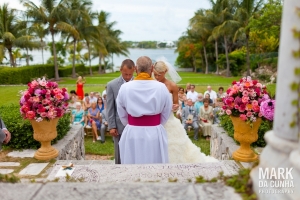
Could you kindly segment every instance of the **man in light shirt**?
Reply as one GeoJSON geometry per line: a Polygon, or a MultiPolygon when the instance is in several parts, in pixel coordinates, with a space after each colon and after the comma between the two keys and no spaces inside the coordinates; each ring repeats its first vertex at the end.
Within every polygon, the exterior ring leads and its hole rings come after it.
{"type": "Polygon", "coordinates": [[[94,103],[93,102],[97,103],[97,98],[94,94],[94,92],[90,92],[89,99],[90,99],[90,103],[94,103]]]}
{"type": "Polygon", "coordinates": [[[193,103],[193,105],[196,101],[198,97],[198,94],[195,90],[195,85],[191,85],[190,88],[190,90],[187,94],[187,99],[191,99],[193,103]]]}
{"type": "Polygon", "coordinates": [[[213,102],[214,104],[216,101],[217,97],[217,93],[216,92],[212,90],[211,86],[207,86],[207,90],[204,94],[205,97],[206,93],[209,93],[210,94],[210,98],[213,102]]]}

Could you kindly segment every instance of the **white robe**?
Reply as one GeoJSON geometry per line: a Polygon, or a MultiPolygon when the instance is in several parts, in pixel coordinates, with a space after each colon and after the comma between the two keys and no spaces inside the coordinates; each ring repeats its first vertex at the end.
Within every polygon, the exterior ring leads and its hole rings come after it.
{"type": "Polygon", "coordinates": [[[129,82],[122,85],[120,89],[116,100],[117,104],[117,111],[121,121],[126,126],[122,134],[119,144],[120,156],[122,164],[139,164],[162,163],[168,163],[168,150],[167,133],[163,126],[167,121],[170,115],[172,107],[172,101],[167,88],[165,85],[157,81],[151,80],[137,80],[129,82]],[[140,117],[144,115],[152,115],[161,114],[161,124],[156,126],[134,126],[128,124],[128,114],[134,117],[140,117]]]}

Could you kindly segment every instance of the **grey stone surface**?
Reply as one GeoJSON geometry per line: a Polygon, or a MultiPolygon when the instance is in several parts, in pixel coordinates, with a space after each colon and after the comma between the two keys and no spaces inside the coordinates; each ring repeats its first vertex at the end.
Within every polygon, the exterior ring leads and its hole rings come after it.
{"type": "Polygon", "coordinates": [[[210,155],[220,160],[228,160],[232,159],[232,153],[238,149],[239,147],[232,138],[228,136],[225,130],[217,124],[213,124],[215,125],[212,125],[212,133],[210,143],[210,155]]]}
{"type": "Polygon", "coordinates": [[[0,162],[0,167],[14,166],[20,166],[20,163],[18,162],[0,162]]]}
{"type": "MultiPolygon", "coordinates": [[[[187,164],[159,164],[137,165],[105,165],[93,164],[92,162],[88,165],[74,164],[75,170],[71,176],[75,179],[84,179],[85,182],[97,182],[101,183],[118,182],[134,182],[138,181],[145,182],[154,181],[165,182],[169,182],[170,179],[177,179],[178,182],[188,182],[189,180],[194,181],[196,176],[202,176],[207,179],[211,179],[218,176],[221,171],[223,171],[225,175],[230,175],[237,174],[239,167],[235,161],[228,161],[230,160],[217,163],[209,163],[187,164]]],[[[49,180],[54,180],[57,173],[61,167],[61,164],[56,164],[51,172],[47,178],[49,180]]],[[[65,181],[65,177],[60,177],[59,181],[63,182],[65,181]]]]}
{"type": "Polygon", "coordinates": [[[83,127],[80,125],[72,125],[71,128],[68,133],[64,137],[64,138],[60,140],[55,144],[52,146],[55,147],[58,151],[59,149],[59,156],[56,158],[59,160],[84,160],[85,155],[84,138],[84,134],[83,127]]]}
{"type": "Polygon", "coordinates": [[[37,175],[49,164],[47,163],[34,163],[30,164],[21,171],[18,173],[21,175],[37,175]]]}
{"type": "Polygon", "coordinates": [[[11,169],[0,169],[0,174],[8,174],[13,172],[15,170],[11,169]]]}
{"type": "Polygon", "coordinates": [[[3,200],[29,200],[33,199],[34,196],[39,190],[42,186],[42,184],[20,184],[22,183],[17,184],[5,183],[0,183],[1,192],[0,193],[0,199],[3,200]]]}
{"type": "Polygon", "coordinates": [[[116,163],[112,160],[57,160],[54,165],[54,166],[59,165],[68,165],[69,163],[73,163],[75,165],[99,165],[108,164],[112,164],[116,163]]]}
{"type": "Polygon", "coordinates": [[[34,154],[36,150],[30,149],[24,149],[26,150],[18,151],[15,150],[7,154],[7,156],[12,157],[16,157],[23,158],[28,157],[33,158],[34,156],[34,154]]]}
{"type": "Polygon", "coordinates": [[[214,199],[231,200],[238,200],[242,199],[238,194],[234,193],[234,189],[219,183],[215,183],[193,184],[189,183],[185,184],[181,183],[116,183],[104,184],[82,183],[47,183],[42,185],[40,184],[0,184],[0,189],[7,191],[6,193],[0,193],[0,200],[18,200],[22,199],[35,200],[57,200],[61,199],[68,200],[99,199],[166,199],[187,200],[210,200],[214,199]]]}
{"type": "Polygon", "coordinates": [[[252,168],[252,167],[254,163],[252,162],[240,162],[241,165],[245,168],[252,168]]]}

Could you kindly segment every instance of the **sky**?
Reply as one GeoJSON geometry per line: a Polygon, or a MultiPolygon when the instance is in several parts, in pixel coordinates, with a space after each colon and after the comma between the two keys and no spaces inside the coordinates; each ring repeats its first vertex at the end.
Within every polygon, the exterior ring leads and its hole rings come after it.
{"type": "MultiPolygon", "coordinates": [[[[109,22],[116,21],[115,28],[122,31],[121,39],[125,41],[143,41],[147,40],[162,41],[173,41],[178,39],[187,28],[189,19],[194,15],[195,11],[202,8],[205,9],[210,8],[209,0],[93,0],[93,10],[98,11],[103,10],[110,13],[109,22]]],[[[4,2],[8,2],[10,7],[24,10],[24,7],[20,4],[19,0],[1,0],[0,6],[4,2]]],[[[31,0],[39,6],[39,0],[31,0]]]]}

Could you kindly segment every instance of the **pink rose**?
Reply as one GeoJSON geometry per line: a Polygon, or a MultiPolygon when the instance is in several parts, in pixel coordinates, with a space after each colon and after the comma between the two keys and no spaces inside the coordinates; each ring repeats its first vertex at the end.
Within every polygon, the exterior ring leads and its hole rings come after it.
{"type": "Polygon", "coordinates": [[[252,112],[247,112],[246,116],[248,117],[252,117],[252,112]]]}
{"type": "Polygon", "coordinates": [[[241,104],[239,108],[239,112],[244,112],[246,108],[246,105],[245,104],[241,104]]]}
{"type": "Polygon", "coordinates": [[[242,94],[244,95],[242,96],[248,96],[249,94],[247,90],[244,90],[242,94]]]}
{"type": "Polygon", "coordinates": [[[34,119],[35,115],[36,114],[32,111],[28,111],[26,114],[26,118],[30,119],[34,119]]]}
{"type": "Polygon", "coordinates": [[[252,106],[258,106],[258,101],[254,100],[252,102],[252,106]]]}
{"type": "Polygon", "coordinates": [[[258,113],[260,111],[260,107],[257,105],[258,106],[254,106],[253,105],[252,110],[258,113]]]}
{"type": "Polygon", "coordinates": [[[45,112],[43,112],[39,115],[42,115],[40,116],[44,118],[47,117],[47,113],[45,112]]]}
{"type": "Polygon", "coordinates": [[[231,115],[232,114],[231,110],[227,109],[226,112],[227,115],[231,115]]]}
{"type": "Polygon", "coordinates": [[[240,117],[241,120],[246,121],[247,120],[247,116],[245,114],[241,114],[240,117]]]}
{"type": "Polygon", "coordinates": [[[243,96],[242,98],[242,102],[245,103],[247,103],[249,101],[249,97],[247,96],[243,96]]]}

